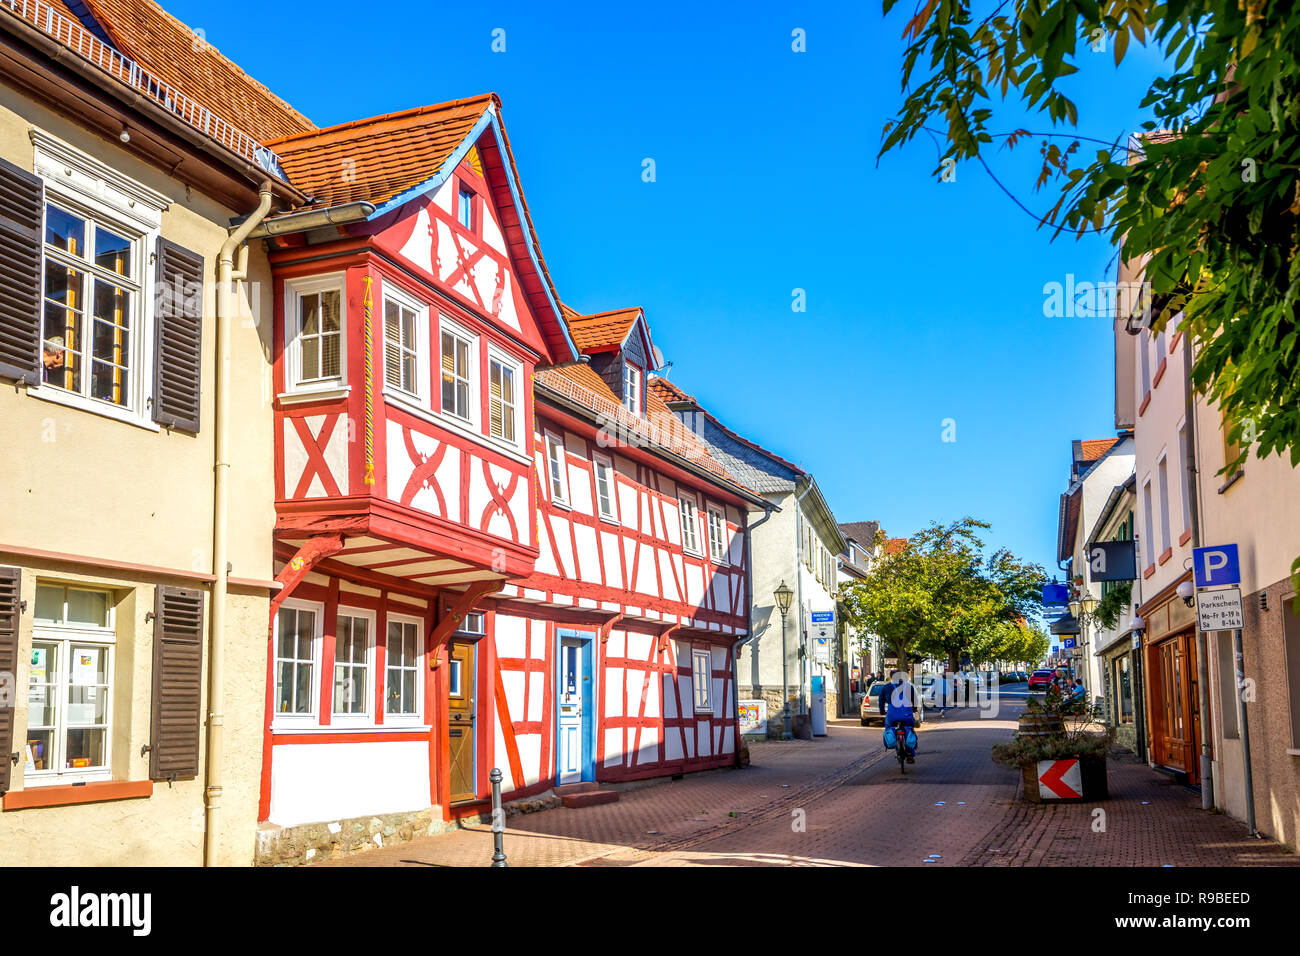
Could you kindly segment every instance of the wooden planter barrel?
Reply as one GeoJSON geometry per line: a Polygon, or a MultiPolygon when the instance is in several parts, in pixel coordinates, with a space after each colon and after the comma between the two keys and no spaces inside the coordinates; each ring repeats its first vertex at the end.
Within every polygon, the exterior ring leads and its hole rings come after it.
{"type": "Polygon", "coordinates": [[[1063,719],[1058,715],[1051,715],[1040,713],[1024,713],[1019,718],[1018,735],[1029,738],[1040,738],[1064,734],[1063,719]]]}

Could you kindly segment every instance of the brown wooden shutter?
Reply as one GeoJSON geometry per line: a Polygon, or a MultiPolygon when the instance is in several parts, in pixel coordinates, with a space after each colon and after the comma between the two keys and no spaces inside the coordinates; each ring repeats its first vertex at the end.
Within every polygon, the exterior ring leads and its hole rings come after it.
{"type": "Polygon", "coordinates": [[[14,752],[14,721],[18,690],[18,640],[20,609],[20,568],[0,567],[0,793],[7,792],[10,786],[13,763],[10,755],[14,752]]]}
{"type": "Polygon", "coordinates": [[[43,182],[38,177],[0,159],[0,376],[34,385],[40,383],[40,316],[43,203],[43,182]]]}
{"type": "Polygon", "coordinates": [[[170,587],[157,587],[155,603],[152,714],[150,748],[150,779],[157,780],[197,777],[199,766],[200,715],[202,702],[203,591],[170,587]]]}
{"type": "Polygon", "coordinates": [[[200,403],[201,343],[204,267],[203,256],[160,237],[157,242],[157,274],[155,356],[155,378],[152,413],[153,420],[166,427],[194,433],[199,431],[200,403]]]}

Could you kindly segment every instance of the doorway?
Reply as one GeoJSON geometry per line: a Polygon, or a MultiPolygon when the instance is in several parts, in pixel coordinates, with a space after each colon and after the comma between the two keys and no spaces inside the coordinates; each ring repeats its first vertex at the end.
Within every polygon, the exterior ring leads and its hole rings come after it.
{"type": "Polygon", "coordinates": [[[450,647],[449,664],[449,724],[448,728],[450,763],[449,778],[451,803],[456,803],[474,799],[476,795],[476,644],[453,642],[450,647]]]}
{"type": "Polygon", "coordinates": [[[1151,649],[1153,694],[1152,703],[1154,758],[1158,765],[1186,774],[1189,783],[1199,782],[1199,750],[1200,718],[1198,702],[1196,647],[1193,632],[1188,631],[1174,636],[1157,644],[1151,649]]]}
{"type": "Polygon", "coordinates": [[[561,785],[594,780],[594,720],[595,700],[592,676],[592,635],[574,631],[562,630],[557,632],[557,682],[556,686],[557,742],[557,783],[561,785]]]}

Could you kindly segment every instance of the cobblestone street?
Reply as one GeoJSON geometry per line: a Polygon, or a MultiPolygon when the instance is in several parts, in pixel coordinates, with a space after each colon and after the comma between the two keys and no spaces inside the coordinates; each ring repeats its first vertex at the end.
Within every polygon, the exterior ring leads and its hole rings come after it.
{"type": "MultiPolygon", "coordinates": [[[[1201,810],[1199,795],[1127,756],[1109,763],[1110,799],[1096,803],[1034,805],[1020,800],[1020,774],[992,763],[989,747],[1013,734],[1019,706],[1011,702],[996,719],[982,719],[977,708],[950,711],[943,720],[932,715],[923,728],[918,759],[905,776],[880,744],[880,730],[849,721],[833,721],[827,737],[808,742],[761,742],[751,747],[752,765],[746,769],[717,771],[625,790],[619,802],[577,810],[557,809],[510,817],[504,845],[511,865],[656,866],[708,865],[975,866],[1075,865],[1096,866],[1296,866],[1300,859],[1268,840],[1249,839],[1241,823],[1201,810]]],[[[327,866],[488,865],[493,845],[490,826],[475,824],[451,833],[370,851],[322,864],[327,866]]]]}

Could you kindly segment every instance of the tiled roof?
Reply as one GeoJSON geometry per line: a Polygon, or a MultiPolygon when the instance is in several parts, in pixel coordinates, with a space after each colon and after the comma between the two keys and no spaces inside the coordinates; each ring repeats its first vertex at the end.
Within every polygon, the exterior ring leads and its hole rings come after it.
{"type": "Polygon", "coordinates": [[[586,363],[539,370],[535,376],[535,383],[582,406],[600,416],[607,423],[612,423],[622,440],[646,447],[657,447],[690,461],[740,489],[752,495],[755,491],[730,473],[691,432],[676,417],[653,391],[647,391],[646,418],[633,415],[619,402],[602,377],[586,363]]]}
{"type": "Polygon", "coordinates": [[[361,200],[379,205],[433,178],[487,109],[497,101],[494,93],[477,96],[364,119],[269,141],[266,145],[277,152],[293,185],[312,196],[317,206],[328,206],[361,200]]]}
{"type": "Polygon", "coordinates": [[[634,307],[587,315],[582,315],[565,304],[563,308],[572,338],[580,351],[586,353],[603,351],[616,348],[626,339],[635,322],[642,314],[642,309],[634,307]]]}
{"type": "Polygon", "coordinates": [[[1080,461],[1092,462],[1100,458],[1120,439],[1117,438],[1094,440],[1081,440],[1080,445],[1080,461]]]}
{"type": "Polygon", "coordinates": [[[859,522],[840,523],[839,528],[845,537],[854,541],[865,549],[869,550],[875,547],[875,536],[879,528],[879,523],[875,521],[863,521],[859,522]]]}
{"type": "Polygon", "coordinates": [[[1058,561],[1064,561],[1072,556],[1078,527],[1079,512],[1082,501],[1082,485],[1078,485],[1072,493],[1061,494],[1060,513],[1058,532],[1058,561]]]}
{"type": "Polygon", "coordinates": [[[887,555],[897,554],[905,548],[908,539],[904,538],[890,538],[885,543],[884,550],[887,555]]]}
{"type": "Polygon", "coordinates": [[[76,18],[94,32],[97,24],[106,33],[113,46],[164,82],[196,100],[259,141],[315,128],[312,122],[242,70],[194,32],[151,0],[80,0],[96,24],[87,24],[85,18],[76,18]]]}
{"type": "Polygon", "coordinates": [[[750,440],[729,429],[710,413],[693,397],[665,379],[655,376],[650,379],[650,391],[658,391],[664,402],[688,402],[700,413],[707,417],[717,428],[731,438],[801,476],[808,474],[803,469],[750,440]]]}

